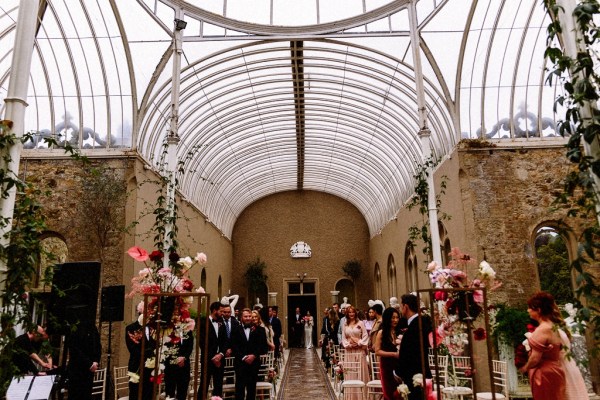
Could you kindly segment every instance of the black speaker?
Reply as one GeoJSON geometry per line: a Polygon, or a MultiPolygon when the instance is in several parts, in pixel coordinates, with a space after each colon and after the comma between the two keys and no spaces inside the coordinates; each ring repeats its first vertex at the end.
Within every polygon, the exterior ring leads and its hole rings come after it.
{"type": "Polygon", "coordinates": [[[112,286],[102,287],[101,294],[101,322],[122,321],[124,320],[124,309],[125,287],[124,285],[116,285],[112,286]]]}
{"type": "Polygon", "coordinates": [[[51,331],[63,332],[72,324],[82,321],[90,322],[95,325],[96,318],[101,264],[98,262],[72,262],[70,263],[59,264],[54,267],[53,284],[49,309],[50,319],[50,325],[49,327],[51,331]]]}

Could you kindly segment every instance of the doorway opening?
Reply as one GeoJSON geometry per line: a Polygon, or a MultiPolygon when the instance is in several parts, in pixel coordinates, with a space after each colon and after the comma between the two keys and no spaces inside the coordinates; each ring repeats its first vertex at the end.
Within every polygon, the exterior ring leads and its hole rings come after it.
{"type": "Polygon", "coordinates": [[[312,341],[314,346],[316,342],[318,325],[320,314],[317,314],[316,282],[288,282],[287,309],[287,327],[288,347],[304,347],[304,324],[298,321],[296,315],[296,310],[299,309],[299,315],[300,321],[309,312],[313,318],[312,341]]]}

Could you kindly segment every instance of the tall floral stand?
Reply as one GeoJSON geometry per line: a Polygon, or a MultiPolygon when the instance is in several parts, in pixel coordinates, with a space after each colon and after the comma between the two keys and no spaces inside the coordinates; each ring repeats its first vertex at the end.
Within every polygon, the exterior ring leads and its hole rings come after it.
{"type": "MultiPolygon", "coordinates": [[[[145,332],[148,327],[156,344],[154,351],[153,390],[152,399],[159,399],[161,394],[160,386],[162,380],[165,343],[172,337],[182,333],[177,331],[183,329],[179,324],[179,316],[176,302],[169,299],[186,298],[192,298],[197,322],[208,317],[208,306],[210,302],[210,295],[206,293],[188,292],[181,293],[166,293],[144,294],[144,304],[156,304],[154,318],[148,318],[148,312],[143,313],[142,325],[145,332]]],[[[209,324],[194,323],[194,330],[195,339],[194,344],[194,359],[189,361],[193,364],[193,399],[197,398],[198,392],[200,365],[208,365],[207,352],[207,341],[205,341],[204,348],[200,349],[200,337],[208,337],[209,324]],[[203,324],[205,332],[200,330],[203,324]]],[[[144,366],[146,362],[144,355],[146,346],[148,345],[146,335],[142,335],[141,356],[140,365],[144,366]]],[[[203,393],[207,392],[207,380],[203,379],[203,387],[199,389],[203,393]]],[[[140,368],[140,382],[143,382],[145,368],[140,368]]],[[[140,390],[137,400],[142,400],[142,391],[140,390]]]]}

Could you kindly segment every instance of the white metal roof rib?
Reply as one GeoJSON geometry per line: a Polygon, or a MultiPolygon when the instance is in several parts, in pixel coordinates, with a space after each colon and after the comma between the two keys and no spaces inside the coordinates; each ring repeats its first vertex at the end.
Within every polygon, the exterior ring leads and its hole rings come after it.
{"type": "MultiPolygon", "coordinates": [[[[47,0],[42,8],[32,67],[26,129],[44,134],[66,134],[81,147],[93,151],[115,147],[135,148],[151,164],[157,163],[169,125],[172,86],[171,29],[177,11],[189,23],[184,33],[180,101],[178,157],[185,162],[180,180],[182,194],[229,238],[238,215],[251,203],[270,194],[290,190],[316,190],[339,196],[354,204],[364,216],[373,236],[384,226],[412,194],[415,166],[422,159],[412,50],[409,43],[408,0],[337,0],[317,2],[307,9],[296,9],[293,19],[282,11],[296,8],[292,0],[250,2],[230,0],[141,0],[122,2],[111,0],[47,0]],[[348,6],[341,11],[329,9],[342,1],[348,6]]],[[[538,0],[521,0],[509,6],[506,0],[475,1],[463,0],[429,1],[417,1],[426,108],[431,147],[436,158],[449,154],[462,137],[490,137],[497,140],[555,140],[553,101],[556,89],[543,86],[546,17],[538,0]]],[[[0,116],[4,111],[19,0],[3,0],[0,5],[0,116]]]]}

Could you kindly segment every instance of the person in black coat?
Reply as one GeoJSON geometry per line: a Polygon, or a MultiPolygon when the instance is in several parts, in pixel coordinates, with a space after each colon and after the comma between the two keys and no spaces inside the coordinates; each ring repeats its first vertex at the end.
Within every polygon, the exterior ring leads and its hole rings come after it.
{"type": "MultiPolygon", "coordinates": [[[[144,330],[142,326],[137,320],[126,326],[125,339],[127,348],[130,354],[128,364],[128,372],[135,374],[140,377],[141,372],[140,363],[145,363],[146,359],[154,357],[155,341],[150,332],[151,331],[148,327],[144,330]],[[145,338],[144,351],[146,355],[142,360],[142,343],[144,332],[146,336],[145,338]]],[[[153,369],[151,368],[144,368],[142,380],[142,400],[152,400],[153,385],[150,379],[153,369]]],[[[129,398],[133,400],[137,400],[139,392],[140,385],[139,381],[133,383],[130,379],[129,384],[129,398]]]]}
{"type": "Polygon", "coordinates": [[[232,333],[232,340],[233,352],[235,359],[234,367],[236,376],[235,389],[235,400],[255,400],[256,394],[256,385],[258,378],[258,374],[261,364],[260,356],[267,353],[268,349],[266,334],[265,330],[261,327],[252,324],[252,313],[250,309],[246,308],[242,311],[242,325],[236,328],[232,333]]]}
{"type": "Polygon", "coordinates": [[[221,314],[221,305],[218,301],[212,303],[209,308],[210,314],[208,318],[201,320],[200,333],[200,344],[202,353],[206,350],[208,362],[208,366],[205,374],[203,364],[201,367],[200,376],[201,380],[200,387],[198,391],[198,400],[203,399],[207,392],[208,384],[212,378],[213,383],[212,396],[222,396],[223,377],[225,352],[227,347],[227,337],[221,314]],[[208,336],[206,336],[206,325],[208,322],[208,336]],[[201,391],[204,386],[206,388],[205,392],[201,391]]]}
{"type": "Polygon", "coordinates": [[[275,345],[275,351],[274,355],[276,359],[280,357],[280,352],[282,329],[282,325],[280,320],[278,317],[278,309],[275,305],[269,308],[269,321],[274,333],[273,337],[273,341],[275,345]]]}
{"type": "Polygon", "coordinates": [[[231,357],[233,353],[232,354],[231,341],[231,333],[236,327],[240,325],[238,320],[232,316],[232,307],[229,305],[225,305],[221,304],[221,313],[226,332],[227,340],[225,347],[225,357],[231,357]]]}
{"type": "Polygon", "coordinates": [[[165,368],[164,372],[165,386],[165,392],[168,397],[178,400],[186,400],[188,395],[188,388],[190,380],[190,357],[194,347],[194,340],[193,333],[191,330],[183,333],[181,338],[172,339],[164,345],[167,347],[167,356],[165,359],[165,368]]]}
{"type": "Polygon", "coordinates": [[[92,399],[92,390],[94,374],[99,367],[101,351],[100,335],[93,321],[84,318],[77,326],[75,331],[70,334],[68,346],[69,354],[69,363],[67,367],[68,385],[67,383],[69,398],[81,400],[85,400],[92,399]]]}
{"type": "Polygon", "coordinates": [[[418,306],[417,297],[412,294],[406,294],[401,297],[401,309],[402,315],[408,320],[408,327],[404,334],[400,345],[398,365],[396,373],[408,387],[410,392],[409,396],[409,400],[419,400],[423,399],[422,387],[415,387],[413,384],[413,376],[416,374],[422,374],[424,366],[426,378],[431,378],[431,374],[428,363],[428,358],[429,342],[428,338],[429,334],[432,330],[431,321],[427,316],[418,317],[418,306]],[[421,319],[422,331],[420,332],[419,319],[421,319]],[[422,361],[422,356],[425,361],[423,366],[422,361]],[[422,347],[421,342],[420,335],[421,333],[422,337],[422,347]]]}

